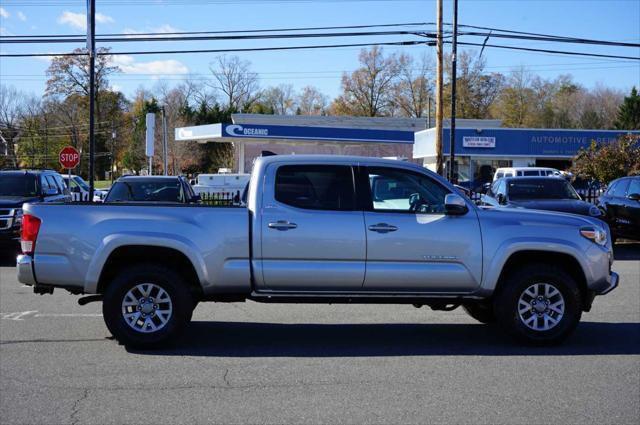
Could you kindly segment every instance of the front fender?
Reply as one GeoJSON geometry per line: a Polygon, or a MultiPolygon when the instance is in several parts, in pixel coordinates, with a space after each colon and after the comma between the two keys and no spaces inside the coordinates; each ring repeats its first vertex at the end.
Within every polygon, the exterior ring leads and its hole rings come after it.
{"type": "Polygon", "coordinates": [[[203,258],[194,244],[186,238],[173,234],[153,232],[124,232],[107,235],[96,249],[89,266],[85,278],[85,285],[84,289],[86,293],[97,293],[99,279],[105,265],[111,254],[117,249],[126,246],[154,246],[174,249],[182,253],[187,257],[194,267],[202,287],[209,279],[207,269],[203,258]]]}
{"type": "Polygon", "coordinates": [[[549,238],[538,238],[535,242],[528,238],[514,238],[506,240],[499,245],[495,252],[485,257],[490,259],[487,263],[486,271],[483,275],[483,281],[481,285],[481,295],[486,296],[490,296],[494,291],[496,287],[502,271],[505,265],[511,256],[519,252],[526,251],[536,251],[566,254],[571,256],[577,261],[586,277],[589,278],[590,274],[590,270],[585,258],[585,254],[581,246],[569,240],[547,237],[549,238]]]}

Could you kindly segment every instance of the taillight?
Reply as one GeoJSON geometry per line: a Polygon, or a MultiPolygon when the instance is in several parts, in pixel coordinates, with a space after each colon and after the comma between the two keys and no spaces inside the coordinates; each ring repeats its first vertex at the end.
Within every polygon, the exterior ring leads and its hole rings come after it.
{"type": "Polygon", "coordinates": [[[21,249],[23,253],[29,255],[33,254],[35,247],[36,241],[41,224],[41,220],[38,218],[29,214],[24,214],[22,219],[21,242],[21,249]]]}

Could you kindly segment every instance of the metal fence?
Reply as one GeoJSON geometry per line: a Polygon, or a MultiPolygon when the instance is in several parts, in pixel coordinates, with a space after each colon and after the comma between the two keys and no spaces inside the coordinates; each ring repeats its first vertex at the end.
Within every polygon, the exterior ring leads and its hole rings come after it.
{"type": "MultiPolygon", "coordinates": [[[[586,189],[576,189],[576,191],[584,201],[594,204],[597,204],[598,198],[603,194],[604,190],[597,188],[590,188],[586,189]]],[[[480,204],[483,193],[479,192],[472,191],[469,195],[472,201],[476,204],[480,204]]]]}
{"type": "Polygon", "coordinates": [[[239,191],[234,192],[202,192],[199,194],[202,200],[202,204],[212,206],[241,206],[241,196],[239,191]]]}

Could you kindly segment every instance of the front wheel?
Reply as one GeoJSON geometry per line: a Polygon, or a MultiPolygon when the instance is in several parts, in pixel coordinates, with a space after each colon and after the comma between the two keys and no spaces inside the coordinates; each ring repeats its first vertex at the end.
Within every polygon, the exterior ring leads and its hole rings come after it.
{"type": "Polygon", "coordinates": [[[577,285],[573,278],[560,268],[542,264],[538,264],[524,267],[508,276],[501,289],[494,301],[494,308],[498,321],[508,333],[523,341],[539,345],[545,345],[556,344],[564,340],[576,327],[581,317],[581,308],[580,293],[577,285]]]}
{"type": "Polygon", "coordinates": [[[194,304],[187,285],[181,277],[171,269],[155,264],[145,264],[122,269],[107,286],[103,302],[103,315],[107,328],[119,342],[127,346],[144,349],[160,347],[178,336],[190,319],[194,304]]]}

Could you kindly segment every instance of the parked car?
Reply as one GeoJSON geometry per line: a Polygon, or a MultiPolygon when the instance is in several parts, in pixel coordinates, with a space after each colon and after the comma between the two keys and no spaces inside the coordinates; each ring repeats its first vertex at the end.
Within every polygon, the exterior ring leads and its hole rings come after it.
{"type": "Polygon", "coordinates": [[[20,229],[22,221],[23,205],[28,202],[64,202],[72,200],[61,175],[52,170],[0,170],[0,245],[18,245],[20,229]]]}
{"type": "MultiPolygon", "coordinates": [[[[81,177],[76,175],[71,175],[71,177],[67,174],[62,176],[65,182],[71,193],[72,197],[74,201],[88,201],[90,188],[88,183],[81,177]]],[[[107,190],[94,189],[94,193],[93,202],[102,202],[106,196],[108,192],[107,190]]]]}
{"type": "Polygon", "coordinates": [[[536,177],[545,176],[564,177],[563,173],[557,169],[544,167],[504,167],[502,168],[498,168],[494,174],[493,181],[505,177],[536,177]]]}
{"type": "Polygon", "coordinates": [[[611,229],[614,240],[619,237],[637,240],[640,240],[640,176],[635,176],[631,177],[626,177],[615,180],[610,183],[606,192],[598,199],[598,205],[604,212],[604,218],[608,223],[611,229]]]}
{"type": "Polygon", "coordinates": [[[104,199],[104,203],[127,202],[183,203],[196,203],[200,201],[199,195],[195,194],[191,186],[184,176],[126,176],[118,179],[113,185],[104,199]]]}
{"type": "Polygon", "coordinates": [[[511,334],[533,344],[557,343],[567,337],[577,325],[583,311],[589,311],[595,295],[604,295],[618,286],[618,275],[610,271],[613,258],[607,223],[588,217],[520,209],[480,209],[437,174],[412,163],[364,157],[291,155],[257,158],[250,183],[247,207],[216,207],[201,205],[105,204],[100,207],[82,204],[58,205],[27,204],[22,235],[24,254],[17,258],[18,281],[33,286],[36,293],[49,293],[60,287],[76,294],[96,294],[80,299],[80,303],[102,300],[103,317],[110,332],[125,345],[148,348],[158,346],[179,335],[190,320],[196,304],[202,301],[233,302],[245,301],[294,303],[397,303],[448,311],[460,306],[481,323],[497,321],[511,334]]]}
{"type": "Polygon", "coordinates": [[[480,200],[485,205],[496,207],[521,208],[563,212],[601,218],[602,212],[596,205],[583,201],[571,185],[566,180],[553,177],[510,177],[496,180],[491,186],[488,192],[480,200]]]}

